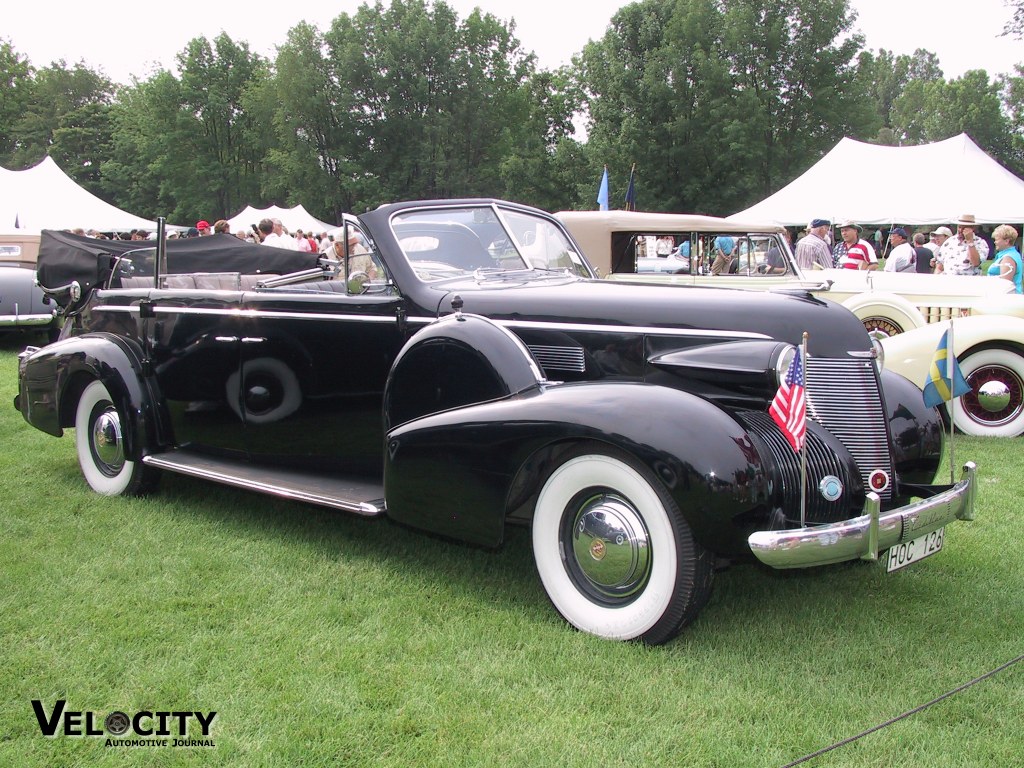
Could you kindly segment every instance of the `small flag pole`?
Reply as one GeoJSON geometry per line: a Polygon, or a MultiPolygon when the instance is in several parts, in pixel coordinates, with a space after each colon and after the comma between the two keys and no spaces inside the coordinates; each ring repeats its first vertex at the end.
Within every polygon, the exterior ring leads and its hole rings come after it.
{"type": "Polygon", "coordinates": [[[946,368],[949,378],[949,391],[951,396],[949,402],[949,446],[950,468],[950,483],[955,483],[955,463],[953,435],[954,437],[955,405],[958,399],[955,395],[956,388],[955,375],[957,366],[954,341],[954,323],[950,317],[946,368]]]}
{"type": "MultiPolygon", "coordinates": [[[[806,527],[806,479],[807,475],[806,458],[806,446],[807,440],[806,436],[800,448],[800,466],[801,470],[800,493],[800,515],[801,527],[806,527]]],[[[806,357],[809,334],[805,331],[802,335],[802,341],[799,353],[802,356],[800,360],[804,378],[805,390],[804,398],[807,398],[806,391],[807,378],[806,367],[806,357]]]]}

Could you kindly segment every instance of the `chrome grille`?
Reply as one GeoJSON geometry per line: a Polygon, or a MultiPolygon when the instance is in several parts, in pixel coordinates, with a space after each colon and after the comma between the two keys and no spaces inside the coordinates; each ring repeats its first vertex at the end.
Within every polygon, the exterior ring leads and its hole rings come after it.
{"type": "MultiPolygon", "coordinates": [[[[807,480],[806,507],[806,522],[810,524],[831,522],[846,517],[849,507],[849,500],[845,495],[836,501],[829,502],[817,490],[822,479],[830,474],[838,477],[847,491],[851,488],[851,479],[843,462],[839,461],[833,450],[815,434],[808,432],[805,445],[807,480]]],[[[765,442],[775,461],[782,487],[780,492],[784,514],[791,523],[799,524],[801,480],[800,457],[794,451],[768,413],[763,411],[746,411],[739,414],[748,431],[758,436],[765,442]]]]}
{"type": "Polygon", "coordinates": [[[854,457],[860,470],[865,488],[870,488],[868,481],[872,471],[881,469],[887,472],[891,480],[888,488],[879,494],[884,501],[891,498],[895,479],[892,466],[886,417],[879,390],[874,361],[857,359],[844,360],[807,357],[807,415],[837,437],[854,457]]]}
{"type": "Polygon", "coordinates": [[[529,348],[538,362],[545,370],[552,370],[576,372],[581,373],[585,371],[585,361],[584,350],[580,347],[551,346],[543,345],[530,345],[529,348]]]}

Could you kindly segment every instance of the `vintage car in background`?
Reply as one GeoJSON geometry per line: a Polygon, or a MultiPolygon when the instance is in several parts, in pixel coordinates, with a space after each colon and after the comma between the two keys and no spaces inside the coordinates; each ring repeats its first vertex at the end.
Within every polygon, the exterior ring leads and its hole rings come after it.
{"type": "Polygon", "coordinates": [[[58,306],[49,299],[36,283],[35,269],[23,266],[21,262],[11,262],[0,259],[0,333],[11,330],[36,330],[50,333],[52,338],[56,338],[56,334],[59,328],[58,306]]]}
{"type": "Polygon", "coordinates": [[[36,233],[31,233],[16,230],[7,232],[0,232],[0,262],[12,264],[35,270],[40,239],[40,235],[36,233]]]}
{"type": "Polygon", "coordinates": [[[955,427],[966,434],[981,436],[1017,437],[1024,433],[1024,320],[1011,317],[1000,318],[995,323],[991,317],[964,317],[914,330],[882,341],[887,367],[910,379],[922,387],[930,377],[930,368],[942,334],[953,325],[953,350],[971,391],[945,407],[951,413],[955,427]]]}
{"type": "Polygon", "coordinates": [[[728,220],[706,216],[618,211],[558,212],[557,214],[602,276],[621,281],[656,281],[674,284],[745,288],[758,290],[801,289],[835,300],[853,311],[876,336],[883,337],[954,317],[982,314],[1024,317],[1024,296],[1014,294],[1010,282],[996,277],[946,276],[838,269],[802,270],[796,262],[782,226],[728,220]],[[711,276],[712,244],[718,235],[731,236],[737,244],[732,272],[711,276]],[[690,258],[679,258],[678,245],[689,243],[690,258]]]}
{"type": "Polygon", "coordinates": [[[17,406],[29,424],[56,437],[73,427],[80,468],[91,487],[102,494],[138,494],[151,489],[159,473],[179,473],[367,516],[385,515],[401,524],[478,546],[499,547],[510,524],[528,525],[539,579],[558,612],[577,629],[608,638],[664,643],[695,617],[709,598],[715,565],[756,558],[777,569],[882,557],[892,569],[939,547],[943,525],[972,516],[976,479],[970,462],[957,483],[932,485],[944,446],[941,414],[924,406],[918,386],[882,368],[876,344],[849,310],[815,297],[751,292],[738,301],[724,290],[621,284],[599,279],[557,219],[531,208],[491,199],[388,204],[345,223],[367,250],[352,249],[333,259],[245,244],[224,235],[176,242],[141,251],[45,232],[40,254],[40,281],[61,296],[67,317],[59,342],[20,355],[17,406]],[[767,411],[806,331],[810,331],[806,366],[807,440],[802,462],[767,411]]]}

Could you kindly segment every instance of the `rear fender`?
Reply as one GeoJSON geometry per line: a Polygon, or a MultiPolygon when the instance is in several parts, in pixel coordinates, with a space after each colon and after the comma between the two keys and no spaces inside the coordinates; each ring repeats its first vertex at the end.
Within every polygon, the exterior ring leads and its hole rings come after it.
{"type": "Polygon", "coordinates": [[[559,461],[561,451],[582,441],[621,449],[645,465],[664,483],[701,543],[715,551],[743,551],[746,539],[727,521],[738,515],[768,514],[770,489],[759,451],[741,426],[723,411],[694,395],[668,388],[638,383],[589,382],[537,387],[511,396],[430,415],[404,423],[388,432],[385,462],[385,485],[388,514],[397,521],[449,537],[491,547],[501,543],[506,519],[529,521],[540,485],[559,461]]]}
{"type": "Polygon", "coordinates": [[[405,422],[445,410],[506,397],[535,388],[544,380],[540,367],[529,350],[516,335],[486,318],[457,312],[434,322],[414,335],[401,350],[392,366],[385,389],[384,402],[385,429],[390,429],[405,422]]]}
{"type": "Polygon", "coordinates": [[[128,459],[139,460],[145,448],[157,444],[158,424],[157,404],[161,400],[154,391],[155,384],[143,374],[141,350],[132,342],[111,334],[86,334],[56,342],[40,349],[25,359],[20,377],[19,405],[26,420],[40,430],[59,437],[65,428],[74,427],[75,414],[82,391],[95,379],[103,382],[119,410],[130,422],[125,432],[125,451],[128,459]]]}

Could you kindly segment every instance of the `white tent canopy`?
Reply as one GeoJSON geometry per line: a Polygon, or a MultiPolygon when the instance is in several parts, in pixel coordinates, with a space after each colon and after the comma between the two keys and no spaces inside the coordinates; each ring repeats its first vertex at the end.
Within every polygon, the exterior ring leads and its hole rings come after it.
{"type": "Polygon", "coordinates": [[[963,214],[973,214],[978,222],[992,224],[1024,222],[1024,181],[1006,170],[963,133],[946,140],[921,146],[898,147],[874,145],[844,138],[816,164],[795,180],[763,201],[733,215],[730,219],[754,220],[805,227],[812,218],[826,218],[834,222],[848,219],[863,224],[939,225],[952,223],[963,214]]]}
{"type": "Polygon", "coordinates": [[[282,208],[275,205],[262,209],[258,209],[248,206],[235,216],[228,220],[233,233],[242,230],[249,231],[252,225],[257,225],[263,218],[280,219],[284,227],[293,234],[300,229],[305,233],[319,234],[328,231],[333,230],[336,226],[318,220],[306,211],[301,204],[291,208],[282,208]]]}
{"type": "Polygon", "coordinates": [[[156,223],[124,211],[98,198],[79,185],[59,168],[52,158],[48,156],[37,165],[22,171],[16,171],[0,168],[0,228],[6,232],[22,232],[37,233],[43,229],[70,229],[78,227],[103,231],[129,231],[133,229],[155,230],[156,223]]]}

